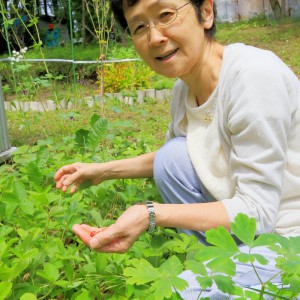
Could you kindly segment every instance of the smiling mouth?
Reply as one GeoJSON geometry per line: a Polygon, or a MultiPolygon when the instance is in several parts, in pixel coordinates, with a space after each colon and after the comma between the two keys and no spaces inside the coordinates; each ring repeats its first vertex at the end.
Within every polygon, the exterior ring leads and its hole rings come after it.
{"type": "Polygon", "coordinates": [[[178,51],[178,48],[174,50],[167,54],[168,55],[156,57],[156,59],[161,60],[165,60],[172,56],[174,54],[178,51]]]}

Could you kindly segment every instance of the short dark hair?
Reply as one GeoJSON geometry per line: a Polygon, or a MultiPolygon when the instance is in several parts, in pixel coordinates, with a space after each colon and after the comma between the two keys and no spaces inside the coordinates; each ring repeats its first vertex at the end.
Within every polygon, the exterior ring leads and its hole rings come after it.
{"type": "MultiPolygon", "coordinates": [[[[129,7],[131,7],[135,5],[139,0],[110,0],[110,6],[116,20],[124,30],[126,29],[128,25],[124,15],[124,3],[129,7]]],[[[217,10],[215,2],[213,2],[213,5],[214,19],[212,27],[210,29],[206,29],[205,32],[208,37],[213,38],[215,34],[216,30],[216,24],[217,10]]],[[[199,21],[199,22],[203,23],[204,19],[201,13],[201,7],[203,3],[206,0],[190,0],[190,1],[193,5],[197,13],[199,21]]]]}

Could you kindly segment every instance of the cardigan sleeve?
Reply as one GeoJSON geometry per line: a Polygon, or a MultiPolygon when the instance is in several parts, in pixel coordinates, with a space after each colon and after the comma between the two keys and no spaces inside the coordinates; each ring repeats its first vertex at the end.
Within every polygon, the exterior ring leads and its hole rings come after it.
{"type": "Polygon", "coordinates": [[[283,177],[286,160],[286,153],[288,145],[288,136],[296,104],[290,99],[288,73],[277,57],[268,54],[255,57],[244,64],[235,75],[227,95],[227,103],[224,109],[224,129],[231,145],[229,156],[229,163],[232,179],[236,186],[233,198],[222,200],[232,222],[238,213],[243,213],[255,218],[257,222],[257,233],[273,232],[283,187],[283,177]]]}

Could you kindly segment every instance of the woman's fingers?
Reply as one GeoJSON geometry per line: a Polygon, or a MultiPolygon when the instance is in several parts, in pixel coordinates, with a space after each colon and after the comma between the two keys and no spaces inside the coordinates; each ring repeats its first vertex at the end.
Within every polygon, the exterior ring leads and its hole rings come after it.
{"type": "Polygon", "coordinates": [[[54,180],[57,181],[61,181],[63,176],[67,174],[70,174],[75,172],[76,170],[75,166],[73,165],[75,164],[70,164],[72,165],[67,165],[62,167],[55,173],[54,180]]]}
{"type": "Polygon", "coordinates": [[[73,232],[88,246],[90,246],[90,242],[93,237],[99,233],[107,229],[106,228],[106,227],[99,228],[95,227],[92,227],[86,224],[74,224],[72,228],[73,232]]]}
{"type": "Polygon", "coordinates": [[[82,182],[84,181],[84,174],[81,170],[80,165],[77,163],[73,164],[64,166],[57,171],[54,177],[54,178],[56,182],[56,189],[60,189],[64,192],[66,192],[69,187],[69,186],[73,185],[70,191],[73,193],[78,189],[78,185],[82,182]]]}

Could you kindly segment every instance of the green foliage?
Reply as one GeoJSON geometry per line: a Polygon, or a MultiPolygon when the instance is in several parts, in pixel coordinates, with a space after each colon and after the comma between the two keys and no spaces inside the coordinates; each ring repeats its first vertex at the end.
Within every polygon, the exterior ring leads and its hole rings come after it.
{"type": "Polygon", "coordinates": [[[284,237],[273,234],[262,234],[256,240],[255,233],[256,223],[254,219],[240,213],[231,225],[232,233],[242,242],[249,246],[249,253],[244,253],[240,251],[231,235],[222,227],[210,230],[206,232],[207,240],[211,245],[203,248],[198,251],[193,260],[188,260],[185,267],[197,275],[197,279],[202,289],[210,288],[214,284],[223,292],[232,295],[254,299],[263,299],[264,294],[274,298],[278,297],[282,299],[291,299],[299,295],[300,277],[300,270],[299,266],[300,262],[300,249],[299,245],[300,241],[300,237],[284,237]],[[251,264],[254,270],[260,265],[266,265],[269,261],[263,256],[252,252],[257,247],[266,246],[277,254],[276,263],[278,270],[278,276],[282,276],[283,283],[286,287],[279,287],[272,284],[272,279],[277,276],[261,279],[258,272],[256,272],[258,279],[261,283],[261,289],[259,290],[250,287],[246,291],[235,285],[231,278],[235,275],[235,262],[251,264]]]}
{"type": "MultiPolygon", "coordinates": [[[[134,142],[129,140],[130,135],[135,135],[129,121],[110,121],[94,114],[84,129],[77,130],[75,135],[67,136],[60,140],[51,138],[40,140],[33,146],[20,146],[15,154],[11,165],[7,164],[0,166],[0,279],[0,299],[17,300],[30,300],[42,298],[53,299],[146,299],[150,300],[181,299],[179,293],[187,287],[187,282],[177,276],[185,270],[190,270],[195,274],[200,287],[209,289],[213,285],[226,294],[234,295],[242,299],[262,299],[267,295],[274,298],[292,299],[300,295],[300,237],[287,238],[273,234],[265,234],[255,237],[255,220],[244,215],[238,215],[231,227],[235,237],[249,246],[249,252],[245,253],[241,252],[231,234],[222,227],[206,231],[207,241],[211,246],[200,245],[195,237],[177,233],[173,230],[161,228],[152,236],[145,232],[126,254],[106,254],[93,252],[75,237],[70,230],[74,223],[86,223],[96,226],[107,226],[113,222],[129,204],[147,198],[160,202],[160,198],[152,180],[115,180],[104,182],[98,186],[83,185],[75,195],[63,194],[53,187],[53,173],[62,165],[77,161],[98,162],[137,155],[148,151],[148,136],[144,135],[134,142]],[[236,286],[233,280],[236,270],[236,261],[251,264],[254,270],[267,262],[266,258],[253,251],[260,246],[266,246],[277,253],[276,263],[283,280],[283,286],[276,286],[271,282],[271,278],[260,278],[262,285],[260,290],[250,288],[246,290],[236,286]]],[[[72,114],[77,118],[81,115],[72,114]]]]}
{"type": "Polygon", "coordinates": [[[104,80],[105,86],[105,92],[113,92],[130,91],[134,89],[144,89],[149,88],[151,84],[151,80],[155,73],[144,63],[140,61],[134,61],[132,62],[127,62],[107,64],[97,69],[97,73],[98,79],[97,83],[100,84],[102,80],[104,80]]]}

